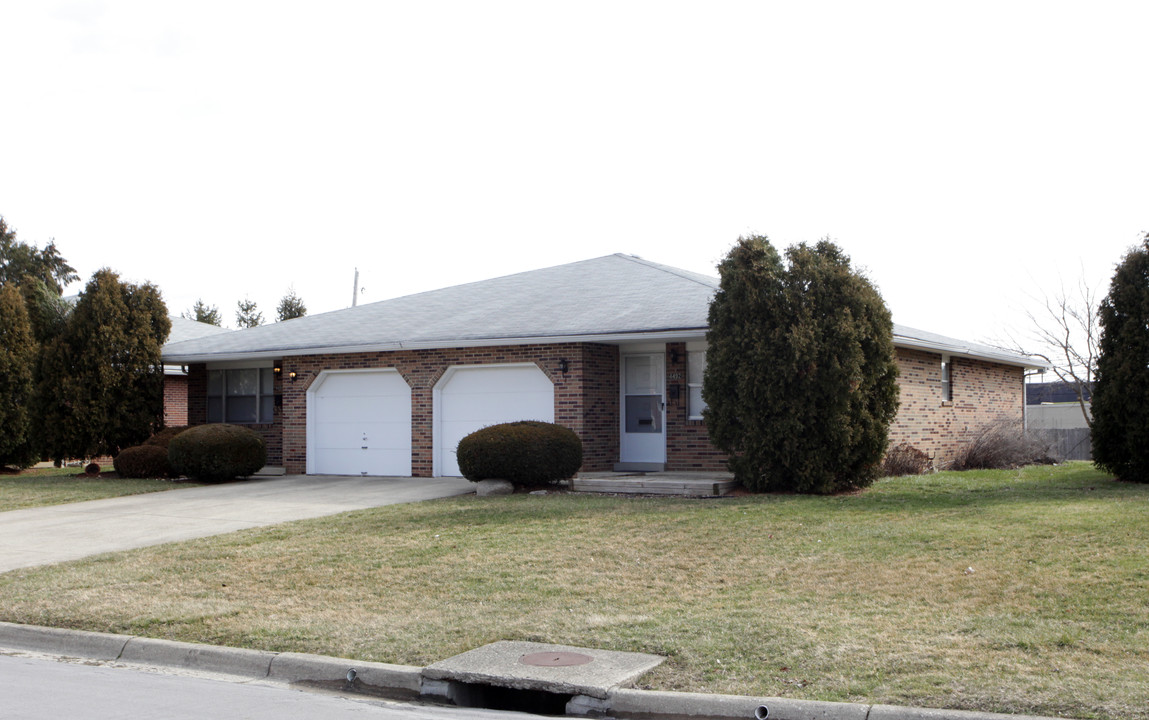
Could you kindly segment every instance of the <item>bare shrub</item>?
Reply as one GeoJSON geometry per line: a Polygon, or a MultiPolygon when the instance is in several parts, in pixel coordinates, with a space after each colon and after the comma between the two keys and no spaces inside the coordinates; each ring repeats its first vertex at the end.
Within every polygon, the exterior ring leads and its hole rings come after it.
{"type": "Polygon", "coordinates": [[[909,443],[902,443],[890,449],[884,458],[881,467],[881,477],[891,477],[924,474],[932,469],[932,463],[929,456],[924,452],[916,448],[909,443]]]}
{"type": "Polygon", "coordinates": [[[1003,418],[986,425],[973,439],[961,448],[951,466],[952,470],[991,469],[1011,469],[1033,464],[1048,464],[1053,463],[1048,444],[1036,436],[1025,431],[1020,421],[1003,418]]]}

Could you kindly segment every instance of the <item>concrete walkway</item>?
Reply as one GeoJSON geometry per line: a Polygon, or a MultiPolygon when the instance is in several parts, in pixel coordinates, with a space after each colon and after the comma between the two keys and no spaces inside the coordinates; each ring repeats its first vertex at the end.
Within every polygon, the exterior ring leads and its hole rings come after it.
{"type": "Polygon", "coordinates": [[[462,478],[393,478],[286,475],[100,500],[11,511],[0,513],[0,571],[67,561],[101,553],[131,549],[378,506],[441,498],[473,492],[474,484],[462,478]]]}

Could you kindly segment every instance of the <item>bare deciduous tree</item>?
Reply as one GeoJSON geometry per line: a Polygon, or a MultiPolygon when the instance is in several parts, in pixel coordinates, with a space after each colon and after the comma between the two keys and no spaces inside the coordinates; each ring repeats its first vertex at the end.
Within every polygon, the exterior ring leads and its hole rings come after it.
{"type": "MultiPolygon", "coordinates": [[[[1095,374],[1100,335],[1098,320],[1099,301],[1096,289],[1088,285],[1082,277],[1074,288],[1068,290],[1063,283],[1057,294],[1037,300],[1042,309],[1026,313],[1032,327],[1030,339],[1040,345],[1041,351],[1035,352],[1031,349],[1024,352],[1045,360],[1058,380],[1073,389],[1086,422],[1091,426],[1092,420],[1086,407],[1095,374]]],[[[1019,343],[1012,343],[1013,349],[1020,350],[1019,343]]]]}

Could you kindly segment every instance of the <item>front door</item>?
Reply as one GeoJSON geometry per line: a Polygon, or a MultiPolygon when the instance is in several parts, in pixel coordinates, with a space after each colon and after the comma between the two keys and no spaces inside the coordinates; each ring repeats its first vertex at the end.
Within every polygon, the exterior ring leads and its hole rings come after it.
{"type": "Polygon", "coordinates": [[[622,355],[621,439],[620,458],[622,464],[633,466],[627,469],[641,469],[660,470],[666,459],[664,383],[665,373],[665,355],[660,353],[622,355]]]}

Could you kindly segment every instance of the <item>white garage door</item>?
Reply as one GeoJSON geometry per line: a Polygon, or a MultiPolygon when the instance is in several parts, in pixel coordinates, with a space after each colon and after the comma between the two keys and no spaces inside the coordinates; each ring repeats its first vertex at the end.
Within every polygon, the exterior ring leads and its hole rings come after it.
{"type": "Polygon", "coordinates": [[[554,421],[554,384],[535,364],[525,365],[504,365],[450,368],[435,387],[434,400],[435,474],[441,476],[457,476],[461,474],[456,459],[456,449],[459,441],[471,432],[492,424],[524,420],[554,421]]]}
{"type": "Polygon", "coordinates": [[[405,380],[394,369],[373,371],[323,372],[308,391],[308,474],[388,476],[411,476],[411,391],[405,380]]]}

